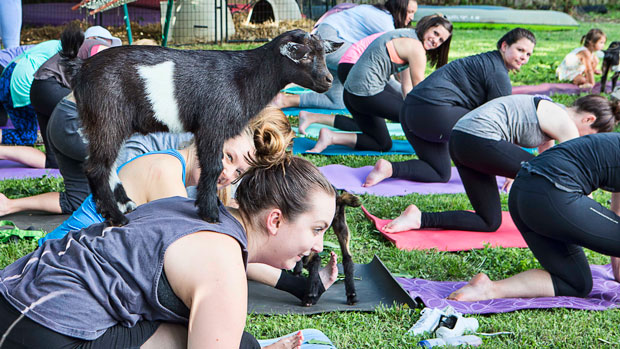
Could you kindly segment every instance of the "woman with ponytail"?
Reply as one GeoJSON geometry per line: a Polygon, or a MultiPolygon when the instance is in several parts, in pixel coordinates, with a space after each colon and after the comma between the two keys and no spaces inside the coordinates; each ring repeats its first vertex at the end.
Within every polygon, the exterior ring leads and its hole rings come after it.
{"type": "MultiPolygon", "coordinates": [[[[208,223],[198,216],[194,200],[179,196],[162,198],[144,204],[127,214],[131,221],[123,227],[107,227],[105,223],[95,224],[79,231],[71,231],[63,239],[49,240],[36,250],[0,271],[0,333],[5,333],[0,342],[8,347],[49,348],[83,347],[96,348],[261,348],[255,338],[245,331],[248,292],[245,267],[250,263],[263,263],[278,269],[291,269],[303,256],[322,251],[324,234],[334,217],[336,201],[334,189],[316,166],[305,159],[284,155],[275,164],[258,156],[253,167],[244,173],[236,193],[239,209],[219,207],[220,223],[208,223]]],[[[301,331],[265,348],[301,348],[305,331],[301,331]]]]}

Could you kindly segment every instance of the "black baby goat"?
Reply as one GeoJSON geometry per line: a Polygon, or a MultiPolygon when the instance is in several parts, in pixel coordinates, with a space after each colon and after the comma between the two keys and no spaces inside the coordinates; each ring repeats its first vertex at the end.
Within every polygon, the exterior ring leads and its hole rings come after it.
{"type": "MultiPolygon", "coordinates": [[[[345,277],[345,289],[347,300],[347,304],[352,305],[358,302],[354,281],[354,263],[349,249],[350,233],[346,220],[345,210],[347,206],[354,207],[359,207],[361,203],[358,197],[346,192],[344,192],[336,197],[336,210],[334,218],[332,222],[332,228],[338,240],[342,255],[342,261],[345,277]]],[[[317,254],[312,254],[303,261],[303,265],[308,269],[309,275],[308,285],[302,297],[302,305],[309,306],[316,304],[320,297],[319,290],[322,282],[319,275],[319,271],[321,264],[321,257],[317,254]]],[[[299,262],[296,266],[294,271],[297,275],[301,274],[302,266],[302,262],[299,262]]]]}
{"type": "Polygon", "coordinates": [[[325,55],[339,48],[342,44],[324,40],[300,30],[293,30],[280,35],[267,44],[253,50],[235,51],[179,50],[154,46],[124,46],[107,49],[84,61],[75,60],[77,40],[63,40],[63,65],[71,81],[84,131],[89,143],[85,171],[99,213],[112,225],[122,225],[128,223],[124,213],[133,209],[136,205],[129,198],[112,167],[122,144],[133,132],[146,133],[161,131],[178,132],[192,132],[195,137],[201,172],[198,187],[197,203],[199,216],[209,222],[218,222],[216,183],[222,169],[222,146],[225,140],[239,134],[248,121],[267,105],[286,84],[293,83],[324,93],[331,87],[332,77],[325,65],[325,55]]]}
{"type": "Polygon", "coordinates": [[[604,93],[606,88],[607,77],[610,70],[612,70],[613,74],[611,78],[612,84],[611,91],[613,92],[620,74],[620,41],[613,41],[609,46],[607,50],[604,50],[604,55],[602,65],[601,89],[601,93],[604,93]]]}

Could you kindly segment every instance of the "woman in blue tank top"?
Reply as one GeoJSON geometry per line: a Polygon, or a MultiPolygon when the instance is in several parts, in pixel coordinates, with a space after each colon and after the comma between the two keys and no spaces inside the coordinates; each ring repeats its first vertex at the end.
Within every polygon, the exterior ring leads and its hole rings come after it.
{"type": "Polygon", "coordinates": [[[496,178],[497,174],[508,178],[504,187],[507,191],[511,182],[521,167],[521,163],[532,159],[534,155],[523,149],[537,147],[540,153],[554,145],[555,141],[562,142],[581,136],[602,132],[611,132],[620,118],[618,102],[610,102],[607,98],[597,95],[589,95],[580,98],[569,108],[535,96],[523,95],[510,95],[493,100],[467,114],[457,122],[451,134],[449,144],[450,154],[458,171],[474,211],[421,212],[415,205],[411,205],[397,218],[386,226],[386,230],[391,233],[422,228],[439,228],[455,230],[494,232],[499,228],[502,221],[501,203],[496,178]]]}
{"type": "Polygon", "coordinates": [[[448,298],[463,301],[475,301],[499,298],[569,296],[586,297],[593,288],[592,272],[582,247],[610,256],[613,278],[620,283],[620,211],[620,134],[614,132],[579,137],[551,148],[523,165],[515,180],[510,193],[508,204],[512,218],[533,253],[543,268],[528,270],[503,280],[492,281],[483,273],[474,276],[467,285],[451,294],[448,298]],[[589,197],[591,193],[599,188],[611,192],[611,207],[607,208],[589,197]]]}
{"type": "MultiPolygon", "coordinates": [[[[276,163],[259,158],[253,167],[245,173],[237,191],[238,209],[220,207],[221,222],[216,224],[207,223],[198,216],[194,200],[177,196],[155,200],[140,206],[128,215],[129,223],[122,227],[108,227],[104,224],[96,224],[79,231],[72,231],[62,239],[50,240],[34,251],[0,271],[0,331],[5,347],[48,348],[82,347],[103,348],[154,347],[175,348],[193,347],[202,348],[259,348],[258,344],[252,336],[243,332],[247,314],[247,285],[245,268],[248,263],[264,263],[276,268],[291,269],[303,256],[323,250],[323,237],[334,216],[336,202],[334,189],[317,167],[306,160],[285,155],[276,163]]],[[[297,335],[283,340],[290,348],[301,344],[301,335],[297,335]]]]}

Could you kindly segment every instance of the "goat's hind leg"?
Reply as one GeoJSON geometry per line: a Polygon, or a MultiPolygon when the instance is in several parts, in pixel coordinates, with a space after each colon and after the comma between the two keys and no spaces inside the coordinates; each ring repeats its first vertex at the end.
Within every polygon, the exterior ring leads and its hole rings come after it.
{"type": "Polygon", "coordinates": [[[105,219],[113,226],[121,226],[127,224],[128,220],[124,215],[120,208],[122,206],[115,202],[118,195],[122,195],[127,196],[116,174],[111,176],[113,161],[106,161],[99,152],[92,150],[86,162],[85,173],[89,183],[97,210],[101,215],[105,219]]]}
{"type": "Polygon", "coordinates": [[[354,276],[355,272],[355,266],[349,249],[350,237],[350,231],[347,224],[345,210],[346,206],[356,207],[360,206],[359,198],[351,194],[344,192],[342,195],[338,196],[337,201],[336,213],[332,224],[332,228],[337,237],[342,253],[343,266],[345,277],[345,288],[347,299],[347,305],[355,305],[358,301],[355,286],[354,276]]]}
{"type": "Polygon", "coordinates": [[[224,140],[216,135],[207,133],[208,128],[206,126],[199,130],[202,131],[195,135],[197,150],[201,172],[198,185],[196,205],[198,206],[198,213],[199,217],[210,223],[219,223],[219,216],[217,190],[217,180],[223,168],[222,161],[222,148],[224,140]]]}

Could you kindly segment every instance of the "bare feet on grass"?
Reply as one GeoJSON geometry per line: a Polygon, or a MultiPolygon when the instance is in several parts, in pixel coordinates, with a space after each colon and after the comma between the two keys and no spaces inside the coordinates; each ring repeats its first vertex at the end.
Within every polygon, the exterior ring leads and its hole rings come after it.
{"type": "Polygon", "coordinates": [[[263,348],[274,349],[293,349],[300,348],[302,344],[303,340],[303,335],[301,331],[300,331],[295,334],[291,336],[282,339],[272,344],[263,348]]]}
{"type": "Polygon", "coordinates": [[[492,299],[496,298],[493,293],[493,283],[485,273],[479,273],[472,278],[467,284],[458,290],[451,293],[447,298],[451,300],[472,302],[470,301],[478,301],[492,299]]]}
{"type": "Polygon", "coordinates": [[[306,152],[313,153],[320,153],[324,150],[329,146],[333,144],[334,144],[334,140],[335,132],[324,128],[320,130],[319,137],[315,146],[311,149],[306,152]]]}
{"type": "Polygon", "coordinates": [[[330,254],[330,259],[327,265],[319,270],[319,274],[320,278],[325,290],[326,290],[337,280],[338,276],[337,260],[337,256],[333,250],[330,254]]]}
{"type": "Polygon", "coordinates": [[[393,173],[392,164],[388,161],[383,159],[379,159],[372,170],[368,175],[365,180],[365,182],[361,185],[364,187],[370,187],[374,185],[379,183],[385,179],[391,177],[393,173]]]}
{"type": "Polygon", "coordinates": [[[385,225],[384,230],[389,233],[395,233],[415,229],[419,229],[421,225],[421,211],[417,207],[417,206],[412,204],[407,207],[401,214],[400,216],[395,219],[391,222],[385,225]]]}

